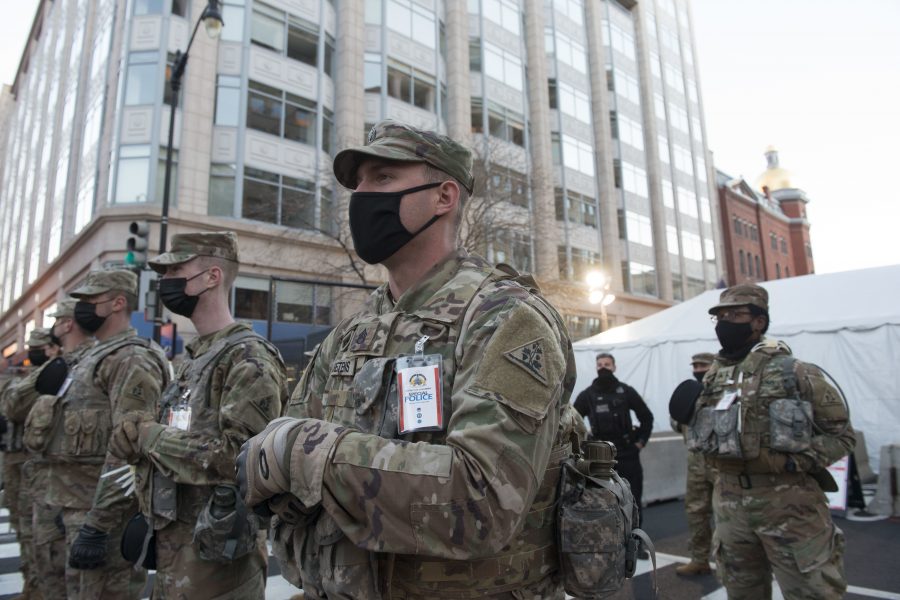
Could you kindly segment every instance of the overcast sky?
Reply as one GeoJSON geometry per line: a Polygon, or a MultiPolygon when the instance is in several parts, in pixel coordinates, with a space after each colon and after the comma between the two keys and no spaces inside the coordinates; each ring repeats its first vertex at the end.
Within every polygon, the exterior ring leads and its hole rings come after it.
{"type": "MultiPolygon", "coordinates": [[[[808,213],[817,272],[829,272],[900,263],[900,243],[897,232],[900,216],[900,196],[891,178],[900,167],[900,0],[691,0],[709,144],[718,169],[735,176],[743,175],[752,184],[765,167],[764,150],[770,144],[778,148],[782,166],[793,172],[795,185],[805,190],[810,199],[808,213]]],[[[38,0],[7,1],[0,25],[0,82],[12,83],[38,0]]]]}

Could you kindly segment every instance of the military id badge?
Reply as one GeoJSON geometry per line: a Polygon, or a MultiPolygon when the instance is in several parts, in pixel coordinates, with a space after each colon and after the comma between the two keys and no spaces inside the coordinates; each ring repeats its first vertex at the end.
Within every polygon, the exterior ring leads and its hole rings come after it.
{"type": "Polygon", "coordinates": [[[437,354],[425,355],[421,353],[427,336],[416,343],[416,355],[399,357],[396,361],[397,384],[399,408],[398,415],[399,419],[398,428],[401,434],[423,431],[440,431],[444,429],[442,404],[442,356],[437,354]]]}
{"type": "Polygon", "coordinates": [[[189,431],[190,429],[192,411],[190,406],[179,406],[181,407],[172,408],[169,412],[167,420],[167,425],[185,431],[189,431]]]}

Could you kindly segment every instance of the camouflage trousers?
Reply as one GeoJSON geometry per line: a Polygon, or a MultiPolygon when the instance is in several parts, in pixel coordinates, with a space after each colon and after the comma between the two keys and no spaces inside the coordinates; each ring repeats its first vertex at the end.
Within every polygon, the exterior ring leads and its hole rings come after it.
{"type": "MultiPolygon", "coordinates": [[[[131,515],[124,516],[118,527],[109,532],[107,562],[102,568],[88,570],[81,570],[70,567],[66,556],[65,576],[68,600],[138,600],[146,583],[147,573],[145,569],[136,569],[122,557],[120,546],[124,527],[131,515]]],[[[87,510],[67,508],[62,510],[66,534],[66,547],[68,552],[87,516],[87,510]]]]}
{"type": "Polygon", "coordinates": [[[33,563],[33,572],[35,576],[37,587],[45,599],[66,597],[65,565],[66,561],[66,546],[65,531],[61,528],[62,524],[61,509],[48,505],[45,500],[48,472],[45,466],[37,463],[31,463],[30,468],[25,468],[25,473],[29,475],[29,494],[33,509],[33,545],[32,549],[33,563]]]}
{"type": "Polygon", "coordinates": [[[690,555],[693,561],[705,563],[709,561],[712,537],[712,522],[713,514],[712,499],[715,480],[715,470],[708,462],[702,454],[695,452],[687,452],[687,473],[685,503],[685,508],[689,532],[690,555]]]}
{"type": "Polygon", "coordinates": [[[713,504],[716,521],[714,537],[714,546],[719,578],[727,591],[729,600],[763,600],[772,598],[771,580],[773,573],[786,600],[825,600],[841,598],[847,588],[843,565],[844,536],[840,529],[834,526],[824,494],[812,479],[801,474],[779,475],[752,475],[751,489],[743,489],[736,476],[720,473],[715,488],[713,504]]]}
{"type": "Polygon", "coordinates": [[[264,598],[267,570],[266,531],[260,531],[256,550],[234,561],[225,564],[203,560],[197,553],[193,544],[193,526],[177,521],[155,532],[157,572],[155,577],[152,596],[154,600],[251,600],[264,598]]]}
{"type": "Polygon", "coordinates": [[[28,486],[23,480],[23,468],[27,455],[23,452],[10,452],[4,454],[3,471],[4,493],[4,504],[8,508],[11,528],[15,530],[17,540],[20,546],[21,561],[20,568],[26,583],[33,589],[36,582],[32,567],[33,563],[32,552],[31,502],[27,492],[28,486]]]}

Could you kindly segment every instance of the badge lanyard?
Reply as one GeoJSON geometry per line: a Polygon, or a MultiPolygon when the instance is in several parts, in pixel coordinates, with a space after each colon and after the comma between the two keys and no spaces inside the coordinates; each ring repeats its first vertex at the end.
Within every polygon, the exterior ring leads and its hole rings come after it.
{"type": "Polygon", "coordinates": [[[444,429],[442,404],[442,357],[438,354],[424,355],[424,345],[430,336],[424,336],[415,343],[415,354],[410,356],[402,356],[396,359],[396,367],[399,409],[399,430],[401,434],[423,431],[440,431],[444,429]]]}

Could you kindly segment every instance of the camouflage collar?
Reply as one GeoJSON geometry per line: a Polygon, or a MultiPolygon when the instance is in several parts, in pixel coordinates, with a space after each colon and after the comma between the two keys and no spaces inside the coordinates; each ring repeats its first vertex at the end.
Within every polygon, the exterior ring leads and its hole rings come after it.
{"type": "Polygon", "coordinates": [[[119,342],[123,340],[137,335],[136,329],[129,327],[124,330],[103,341],[98,341],[97,347],[110,345],[119,342]]]}
{"type": "Polygon", "coordinates": [[[196,359],[208,351],[216,342],[233,334],[241,330],[247,330],[251,329],[249,324],[241,322],[235,322],[215,332],[197,337],[187,344],[185,348],[188,354],[192,359],[196,359]]]}

